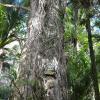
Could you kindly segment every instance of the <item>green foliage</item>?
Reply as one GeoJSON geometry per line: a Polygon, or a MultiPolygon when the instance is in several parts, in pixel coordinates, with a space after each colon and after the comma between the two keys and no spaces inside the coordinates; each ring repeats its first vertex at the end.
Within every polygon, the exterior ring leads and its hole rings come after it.
{"type": "Polygon", "coordinates": [[[0,86],[0,99],[4,100],[8,98],[10,95],[11,91],[12,91],[10,87],[6,86],[0,86]]]}
{"type": "MultiPolygon", "coordinates": [[[[16,48],[16,46],[12,47],[13,46],[7,44],[11,44],[10,43],[17,40],[18,41],[21,43],[23,40],[20,40],[19,36],[23,39],[26,34],[25,30],[23,25],[25,25],[25,23],[26,19],[23,19],[22,15],[21,14],[19,9],[13,8],[5,7],[2,5],[0,5],[0,49],[4,49],[2,50],[6,51],[5,54],[2,59],[4,60],[2,61],[10,62],[10,70],[6,71],[2,77],[0,76],[0,80],[2,78],[2,80],[6,78],[7,80],[8,78],[10,82],[6,83],[3,84],[6,86],[4,86],[0,84],[0,99],[4,99],[2,100],[8,99],[12,92],[12,89],[13,91],[15,87],[16,89],[16,85],[14,84],[17,78],[17,74],[15,68],[18,68],[19,59],[21,54],[20,51],[19,43],[16,48]],[[19,35],[18,34],[18,38],[17,35],[17,31],[19,35]],[[20,30],[19,29],[18,29],[20,26],[20,29],[20,30]],[[21,31],[19,31],[23,30],[23,32],[21,31]]],[[[12,4],[15,1],[13,0],[3,0],[2,3],[12,4]]],[[[0,56],[0,60],[1,62],[1,58],[0,56]]],[[[2,75],[2,73],[0,73],[0,75],[2,75]]],[[[23,15],[24,17],[24,14],[23,15]]]]}
{"type": "Polygon", "coordinates": [[[9,74],[9,78],[12,80],[16,80],[17,79],[17,75],[16,71],[12,68],[11,70],[10,68],[9,74]]]}
{"type": "Polygon", "coordinates": [[[15,31],[15,27],[17,27],[20,23],[20,19],[21,21],[22,17],[20,13],[19,9],[13,8],[9,8],[5,7],[2,5],[0,5],[0,48],[2,48],[6,45],[16,40],[15,36],[16,38],[16,36],[14,32],[15,32],[14,29],[15,31]]]}
{"type": "Polygon", "coordinates": [[[21,3],[23,6],[28,7],[29,7],[30,3],[30,0],[22,0],[21,3]]]}
{"type": "MultiPolygon", "coordinates": [[[[71,3],[65,10],[61,9],[61,10],[56,9],[58,12],[60,17],[60,20],[58,21],[62,21],[64,17],[64,13],[66,12],[66,18],[64,19],[65,23],[65,31],[64,35],[65,43],[65,53],[67,53],[68,61],[67,65],[68,69],[67,73],[68,75],[69,89],[71,92],[71,96],[72,100],[91,100],[92,94],[93,93],[90,74],[90,63],[88,47],[88,39],[86,33],[85,26],[87,19],[86,14],[87,12],[88,17],[91,18],[96,15],[98,15],[98,11],[95,12],[94,10],[95,9],[90,7],[90,2],[92,5],[92,1],[90,0],[68,0],[72,2],[71,3]],[[78,51],[77,47],[73,47],[72,43],[72,39],[74,38],[77,40],[77,44],[79,44],[79,49],[78,51]],[[78,17],[76,22],[75,20],[74,9],[75,7],[78,8],[78,17]],[[75,28],[75,23],[77,26],[76,30],[75,28]]],[[[13,86],[13,90],[16,88],[18,89],[21,86],[29,86],[31,89],[33,94],[29,97],[27,97],[27,100],[43,100],[43,99],[45,95],[45,91],[42,85],[39,81],[34,79],[32,80],[25,79],[21,80],[17,78],[17,73],[15,69],[15,65],[17,69],[21,55],[21,50],[18,50],[23,47],[25,42],[23,44],[23,41],[25,41],[27,31],[26,27],[27,15],[24,17],[23,11],[20,11],[20,9],[12,8],[8,8],[0,5],[0,48],[4,48],[6,49],[7,53],[6,56],[4,56],[3,60],[8,62],[13,61],[12,65],[11,63],[11,68],[5,77],[7,77],[15,83],[12,83],[11,86],[13,86]],[[16,40],[19,41],[20,47],[19,49],[19,46],[14,46],[13,48],[9,47],[10,48],[5,48],[6,45],[16,40]]],[[[100,82],[100,67],[99,69],[100,63],[100,38],[99,34],[93,34],[95,53],[96,51],[96,61],[98,72],[99,84],[100,82]]],[[[8,98],[11,92],[12,88],[12,87],[1,87],[0,85],[0,99],[7,97],[8,98]]],[[[52,46],[57,39],[50,39],[49,37],[48,41],[45,42],[44,45],[49,45],[48,48],[52,47],[52,46]]],[[[95,24],[94,23],[95,26],[100,28],[100,24],[99,17],[98,19],[97,17],[93,19],[95,24]]],[[[30,0],[24,0],[20,3],[23,5],[27,7],[29,6],[30,0]]],[[[2,0],[3,3],[7,3],[11,4],[15,1],[13,0],[2,0]]]]}
{"type": "MultiPolygon", "coordinates": [[[[71,99],[74,100],[91,100],[93,91],[92,90],[92,86],[91,75],[90,71],[91,71],[89,55],[88,48],[88,40],[86,32],[85,27],[84,27],[86,23],[86,14],[85,16],[84,11],[87,11],[82,9],[84,8],[78,10],[78,16],[77,25],[76,23],[77,27],[75,31],[75,27],[74,23],[75,24],[73,19],[74,15],[73,14],[74,9],[71,5],[70,7],[66,9],[67,15],[65,25],[65,32],[64,36],[65,42],[66,43],[65,46],[65,52],[67,53],[68,59],[67,67],[69,68],[67,68],[68,72],[67,70],[68,76],[68,80],[71,93],[70,96],[71,94],[71,99]],[[76,47],[73,47],[72,43],[69,42],[71,42],[73,37],[76,38],[77,38],[77,43],[79,47],[77,49],[77,45],[76,47]]],[[[78,5],[76,4],[75,3],[80,3],[78,6],[80,6],[82,2],[77,2],[77,0],[72,0],[75,1],[73,5],[78,5]]],[[[92,10],[90,13],[93,14],[92,10]]]]}
{"type": "Polygon", "coordinates": [[[72,54],[70,58],[69,56],[68,66],[69,78],[70,80],[69,81],[72,88],[72,93],[73,91],[72,96],[75,96],[72,98],[77,98],[73,100],[82,100],[80,99],[84,100],[81,98],[85,98],[83,97],[89,94],[89,92],[88,92],[90,88],[88,87],[91,85],[90,70],[89,60],[88,56],[83,52],[85,51],[81,51],[79,52],[78,53],[73,55],[72,57],[72,54]]]}
{"type": "Polygon", "coordinates": [[[98,19],[95,21],[95,25],[100,28],[100,19],[98,19]]]}
{"type": "Polygon", "coordinates": [[[100,67],[99,69],[100,65],[100,42],[96,42],[95,45],[96,50],[95,48],[96,57],[96,61],[98,74],[99,79],[100,81],[100,76],[99,78],[100,74],[100,67]]]}
{"type": "MultiPolygon", "coordinates": [[[[93,34],[92,37],[95,38],[95,42],[99,42],[100,42],[100,35],[98,34],[93,34]]],[[[99,47],[99,43],[97,44],[99,47]]]]}
{"type": "Polygon", "coordinates": [[[0,39],[3,39],[7,37],[6,34],[8,25],[10,24],[8,24],[7,15],[6,8],[0,5],[0,39]]]}

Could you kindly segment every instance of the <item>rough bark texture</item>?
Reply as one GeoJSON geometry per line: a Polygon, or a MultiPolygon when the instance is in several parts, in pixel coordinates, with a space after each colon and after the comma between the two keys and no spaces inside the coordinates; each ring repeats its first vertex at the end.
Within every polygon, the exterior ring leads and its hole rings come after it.
{"type": "Polygon", "coordinates": [[[27,80],[26,84],[22,85],[20,89],[21,90],[22,98],[19,97],[19,99],[17,98],[19,100],[21,99],[28,100],[67,100],[67,92],[66,69],[66,63],[64,55],[63,39],[64,29],[63,23],[64,11],[66,4],[66,0],[31,0],[31,14],[29,22],[29,30],[28,39],[26,45],[26,50],[22,52],[26,52],[22,59],[22,64],[20,70],[20,75],[19,75],[21,80],[27,80]]]}

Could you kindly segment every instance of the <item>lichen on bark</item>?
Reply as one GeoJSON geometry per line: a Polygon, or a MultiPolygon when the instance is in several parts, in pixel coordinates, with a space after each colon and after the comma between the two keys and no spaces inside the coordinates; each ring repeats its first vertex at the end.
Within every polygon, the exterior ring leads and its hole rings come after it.
{"type": "MultiPolygon", "coordinates": [[[[63,18],[61,22],[59,11],[62,9],[64,11],[66,3],[66,0],[31,0],[31,13],[29,22],[28,27],[29,31],[28,36],[28,38],[26,42],[26,47],[27,49],[25,54],[26,54],[25,58],[22,61],[20,69],[20,76],[19,74],[20,79],[25,78],[23,79],[30,80],[37,80],[39,83],[39,87],[41,87],[43,86],[45,92],[45,96],[43,93],[43,100],[63,100],[67,100],[67,90],[66,71],[66,67],[65,69],[66,64],[64,56],[63,39],[64,29],[63,20],[63,18]],[[54,69],[55,73],[56,73],[54,76],[49,74],[47,75],[45,75],[45,73],[49,68],[54,69]]],[[[31,97],[31,99],[29,100],[42,100],[38,98],[38,94],[36,97],[39,99],[33,99],[33,93],[37,93],[36,92],[38,89],[38,87],[36,87],[36,91],[35,92],[29,84],[22,86],[25,88],[20,87],[20,91],[22,92],[24,99],[24,100],[28,100],[27,97],[31,97]]]]}

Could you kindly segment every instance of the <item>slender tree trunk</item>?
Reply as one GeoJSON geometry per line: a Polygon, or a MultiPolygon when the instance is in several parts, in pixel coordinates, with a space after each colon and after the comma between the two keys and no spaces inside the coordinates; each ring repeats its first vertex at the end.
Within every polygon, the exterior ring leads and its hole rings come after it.
{"type": "Polygon", "coordinates": [[[21,93],[23,94],[24,100],[68,100],[67,94],[67,90],[66,71],[66,63],[64,55],[63,39],[64,29],[63,23],[64,11],[66,3],[66,0],[31,0],[31,14],[29,22],[29,30],[28,39],[26,45],[26,50],[23,52],[26,52],[23,57],[21,66],[20,71],[20,75],[19,75],[21,80],[27,81],[26,84],[22,85],[20,89],[21,93]]]}
{"type": "Polygon", "coordinates": [[[87,18],[86,25],[86,27],[88,35],[88,41],[90,53],[91,65],[91,72],[93,84],[95,93],[95,100],[100,100],[99,94],[99,90],[98,83],[97,74],[96,65],[94,52],[93,48],[92,37],[90,23],[90,17],[89,19],[87,15],[88,20],[87,18]]]}
{"type": "Polygon", "coordinates": [[[74,22],[73,20],[74,28],[74,33],[71,35],[73,35],[72,40],[73,45],[75,48],[76,49],[75,52],[77,51],[77,28],[78,16],[78,9],[77,4],[73,3],[73,16],[74,22]]]}

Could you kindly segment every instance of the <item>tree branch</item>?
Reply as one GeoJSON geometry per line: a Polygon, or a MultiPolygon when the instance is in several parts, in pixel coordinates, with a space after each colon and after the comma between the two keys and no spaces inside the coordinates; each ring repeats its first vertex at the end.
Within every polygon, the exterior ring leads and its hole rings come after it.
{"type": "Polygon", "coordinates": [[[12,5],[10,4],[6,4],[0,3],[0,5],[11,8],[19,8],[25,10],[30,11],[30,9],[26,7],[22,6],[12,5]]]}

